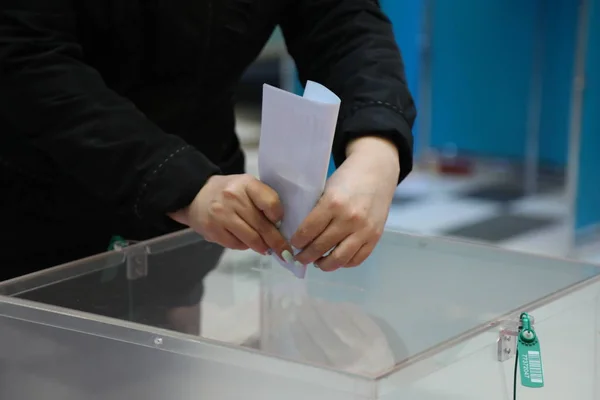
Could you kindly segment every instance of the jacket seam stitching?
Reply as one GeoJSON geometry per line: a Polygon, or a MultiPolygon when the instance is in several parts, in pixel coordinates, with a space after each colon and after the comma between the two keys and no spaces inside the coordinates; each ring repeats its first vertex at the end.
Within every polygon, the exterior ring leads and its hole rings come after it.
{"type": "Polygon", "coordinates": [[[342,118],[341,122],[354,115],[358,111],[362,109],[374,106],[382,106],[386,108],[390,109],[395,112],[404,117],[404,112],[399,107],[387,102],[381,101],[369,101],[367,102],[361,103],[353,106],[350,113],[342,118]]]}
{"type": "Polygon", "coordinates": [[[170,161],[177,155],[190,147],[188,144],[179,148],[171,153],[160,162],[148,175],[144,180],[138,191],[134,205],[134,212],[137,217],[141,219],[142,217],[139,206],[142,199],[145,194],[147,189],[149,185],[156,176],[162,171],[169,161],[170,161]]]}

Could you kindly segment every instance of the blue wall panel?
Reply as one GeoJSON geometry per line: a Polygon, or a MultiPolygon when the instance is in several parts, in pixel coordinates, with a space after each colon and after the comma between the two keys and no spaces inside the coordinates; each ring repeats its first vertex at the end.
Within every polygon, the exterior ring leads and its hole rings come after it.
{"type": "MultiPolygon", "coordinates": [[[[420,72],[421,68],[421,39],[423,32],[424,0],[381,0],[380,4],[390,19],[393,25],[396,40],[402,53],[409,88],[416,104],[418,109],[420,108],[419,95],[420,72]]],[[[415,138],[415,149],[418,145],[419,135],[419,120],[418,117],[413,130],[415,138]]]]}
{"type": "Polygon", "coordinates": [[[578,188],[576,203],[576,229],[580,230],[600,223],[600,105],[600,0],[590,0],[589,25],[589,36],[587,50],[585,89],[583,99],[583,108],[578,188]]]}
{"type": "Polygon", "coordinates": [[[542,101],[542,109],[540,127],[539,157],[542,162],[560,166],[566,165],[568,153],[568,138],[571,92],[574,67],[578,13],[578,6],[575,0],[554,0],[551,4],[545,2],[544,13],[545,17],[544,26],[544,59],[542,101]]]}
{"type": "Polygon", "coordinates": [[[451,1],[435,1],[433,14],[432,97],[431,145],[439,149],[452,142],[460,150],[493,156],[522,158],[525,154],[526,132],[530,87],[530,78],[533,66],[534,34],[539,1],[505,0],[455,0],[451,1]]]}

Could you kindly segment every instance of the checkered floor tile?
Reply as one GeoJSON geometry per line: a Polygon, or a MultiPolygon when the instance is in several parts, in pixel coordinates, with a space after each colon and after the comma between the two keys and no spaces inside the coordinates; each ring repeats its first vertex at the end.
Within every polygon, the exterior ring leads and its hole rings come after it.
{"type": "Polygon", "coordinates": [[[497,206],[493,204],[465,199],[460,201],[454,200],[450,201],[445,199],[432,197],[432,198],[424,197],[406,204],[392,205],[389,216],[388,215],[387,228],[418,233],[438,235],[447,230],[484,220],[495,214],[497,206]]]}
{"type": "Polygon", "coordinates": [[[536,231],[540,231],[558,223],[557,218],[514,214],[504,214],[502,215],[496,215],[486,219],[443,232],[446,236],[458,237],[467,239],[480,240],[492,243],[499,243],[503,241],[509,240],[515,237],[536,231]]]}
{"type": "Polygon", "coordinates": [[[566,255],[566,228],[567,204],[560,188],[555,185],[541,185],[537,195],[529,196],[518,186],[495,181],[494,177],[482,174],[467,178],[435,176],[422,172],[415,172],[398,188],[397,198],[392,205],[387,224],[388,229],[392,229],[423,234],[444,235],[458,237],[476,241],[481,241],[514,249],[553,255],[566,255]]]}

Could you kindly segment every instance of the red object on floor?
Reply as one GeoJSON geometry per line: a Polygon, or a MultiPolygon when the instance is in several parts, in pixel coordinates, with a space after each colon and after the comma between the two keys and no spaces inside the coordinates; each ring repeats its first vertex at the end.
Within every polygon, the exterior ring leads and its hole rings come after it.
{"type": "Polygon", "coordinates": [[[444,158],[439,159],[437,167],[439,173],[447,175],[459,175],[463,176],[472,174],[474,167],[473,163],[469,160],[464,158],[457,158],[444,159],[444,158]]]}

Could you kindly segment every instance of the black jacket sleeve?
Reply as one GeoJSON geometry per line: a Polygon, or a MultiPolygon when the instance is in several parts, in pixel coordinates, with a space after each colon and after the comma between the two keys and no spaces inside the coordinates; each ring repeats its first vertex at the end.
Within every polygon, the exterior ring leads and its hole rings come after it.
{"type": "Polygon", "coordinates": [[[391,23],[381,10],[376,0],[290,0],[281,25],[289,51],[296,63],[301,81],[312,80],[325,85],[342,99],[338,128],[333,147],[334,160],[338,166],[344,161],[346,145],[352,139],[363,136],[375,135],[385,137],[393,141],[399,150],[401,167],[400,180],[404,179],[412,169],[413,158],[412,154],[413,140],[411,129],[416,116],[416,110],[405,79],[403,62],[393,35],[391,23]]]}
{"type": "Polygon", "coordinates": [[[164,133],[130,102],[108,89],[99,73],[83,61],[83,51],[76,37],[77,17],[69,0],[1,0],[0,5],[0,118],[15,128],[8,133],[16,132],[82,185],[120,212],[133,213],[153,225],[162,226],[169,221],[164,214],[186,207],[210,176],[218,172],[218,168],[202,154],[189,146],[178,137],[164,133]]]}

